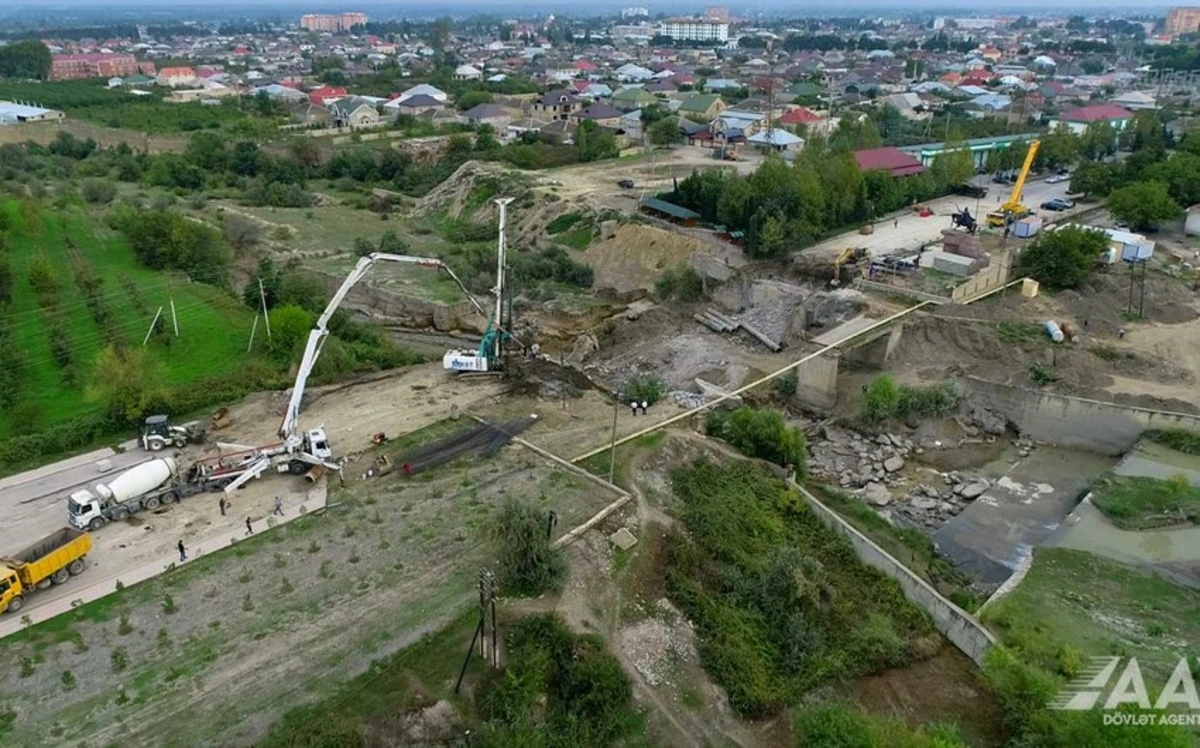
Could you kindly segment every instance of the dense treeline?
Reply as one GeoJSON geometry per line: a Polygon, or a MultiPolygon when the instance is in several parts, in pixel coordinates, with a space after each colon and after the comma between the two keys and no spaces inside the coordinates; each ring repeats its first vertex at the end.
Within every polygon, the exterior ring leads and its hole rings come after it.
{"type": "Polygon", "coordinates": [[[52,62],[51,53],[44,43],[37,40],[26,40],[0,46],[0,78],[33,79],[43,80],[48,77],[52,62]]]}
{"type": "Polygon", "coordinates": [[[973,176],[974,166],[968,151],[952,151],[938,157],[924,174],[897,179],[886,171],[860,171],[852,151],[878,143],[878,136],[870,137],[870,132],[855,135],[852,131],[857,125],[845,125],[827,141],[818,136],[810,138],[792,165],[773,157],[748,176],[713,169],[695,173],[680,182],[677,189],[663,197],[698,212],[704,221],[745,232],[747,251],[755,257],[777,256],[811,245],[828,234],[872,220],[884,214],[945,194],[949,188],[973,176]]]}

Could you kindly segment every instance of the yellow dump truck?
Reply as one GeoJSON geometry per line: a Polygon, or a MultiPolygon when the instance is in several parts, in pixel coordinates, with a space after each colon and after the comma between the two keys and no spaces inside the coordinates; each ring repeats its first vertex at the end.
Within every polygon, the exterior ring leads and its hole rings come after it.
{"type": "Polygon", "coordinates": [[[23,606],[25,596],[36,589],[44,589],[52,584],[62,584],[85,569],[84,559],[93,547],[90,533],[68,527],[57,531],[18,553],[8,556],[0,556],[0,611],[16,612],[23,606]]]}

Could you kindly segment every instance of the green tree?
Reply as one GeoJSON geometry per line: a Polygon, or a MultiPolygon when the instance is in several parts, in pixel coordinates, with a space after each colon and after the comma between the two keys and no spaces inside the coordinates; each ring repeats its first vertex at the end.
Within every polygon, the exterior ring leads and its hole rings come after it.
{"type": "Polygon", "coordinates": [[[104,405],[110,417],[120,425],[138,424],[162,394],[160,368],[143,347],[107,346],[98,353],[87,393],[89,398],[104,405]]]}
{"type": "Polygon", "coordinates": [[[1107,195],[1122,184],[1122,174],[1119,165],[1108,163],[1083,163],[1071,174],[1070,187],[1071,192],[1091,197],[1095,196],[1100,197],[1107,195]]]}
{"type": "Polygon", "coordinates": [[[934,157],[929,171],[932,179],[939,187],[946,188],[961,184],[968,181],[973,177],[975,172],[974,161],[970,151],[966,147],[949,149],[934,157]]]}
{"type": "Polygon", "coordinates": [[[244,176],[254,176],[259,173],[262,163],[262,155],[256,143],[249,141],[241,141],[235,144],[230,161],[230,168],[236,174],[244,176]]]}
{"type": "Polygon", "coordinates": [[[303,348],[315,321],[315,316],[301,307],[293,305],[286,305],[269,310],[269,317],[271,334],[269,348],[272,356],[281,361],[293,360],[303,348]]]}
{"type": "Polygon", "coordinates": [[[1061,124],[1053,131],[1042,137],[1037,157],[1037,164],[1051,169],[1055,169],[1072,165],[1079,158],[1081,147],[1080,138],[1072,133],[1065,125],[1061,124]]]}
{"type": "Polygon", "coordinates": [[[467,111],[478,105],[491,103],[495,100],[493,94],[487,91],[477,90],[469,90],[458,95],[455,100],[456,107],[461,111],[467,111]]]}
{"type": "Polygon", "coordinates": [[[711,411],[706,423],[707,433],[728,442],[747,455],[767,460],[782,466],[792,465],[798,477],[807,473],[807,446],[804,434],[798,427],[788,427],[781,412],[744,406],[731,411],[711,411]]]}
{"type": "Polygon", "coordinates": [[[1134,183],[1113,192],[1109,195],[1106,205],[1113,216],[1133,228],[1139,230],[1156,228],[1161,222],[1175,218],[1181,213],[1181,208],[1172,198],[1165,184],[1156,181],[1134,183]]]}
{"type": "Polygon", "coordinates": [[[619,152],[619,147],[614,133],[607,129],[599,127],[591,120],[582,122],[575,133],[575,145],[578,158],[581,162],[587,162],[616,157],[619,152]]]}
{"type": "Polygon", "coordinates": [[[506,594],[535,597],[544,593],[561,591],[569,569],[561,549],[552,548],[548,530],[548,518],[545,510],[532,502],[509,496],[504,502],[498,518],[492,528],[492,540],[497,550],[499,564],[499,581],[506,594]]]}
{"type": "Polygon", "coordinates": [[[229,152],[226,146],[226,139],[217,133],[209,132],[200,132],[191,136],[184,154],[184,158],[196,167],[212,173],[225,171],[229,162],[229,152]]]}
{"type": "Polygon", "coordinates": [[[655,146],[668,146],[680,142],[682,138],[682,133],[674,117],[665,117],[656,121],[647,128],[646,135],[648,142],[655,146]]]}
{"type": "Polygon", "coordinates": [[[1095,121],[1088,124],[1081,138],[1080,150],[1084,158],[1090,161],[1094,161],[1115,154],[1117,147],[1117,133],[1106,121],[1095,121]]]}
{"type": "Polygon", "coordinates": [[[171,210],[149,210],[142,211],[118,212],[113,219],[116,226],[125,234],[139,261],[153,269],[182,270],[196,280],[207,283],[219,283],[224,280],[230,259],[219,233],[207,225],[190,220],[171,210]]]}
{"type": "Polygon", "coordinates": [[[48,47],[38,39],[12,42],[0,47],[0,78],[23,78],[44,80],[48,77],[52,63],[52,56],[48,47]]]}
{"type": "Polygon", "coordinates": [[[1018,258],[1017,267],[1018,273],[1030,276],[1051,289],[1077,288],[1090,279],[1102,255],[1109,247],[1109,239],[1103,232],[1083,229],[1075,226],[1066,226],[1054,231],[1041,233],[1024,250],[1018,258]]]}

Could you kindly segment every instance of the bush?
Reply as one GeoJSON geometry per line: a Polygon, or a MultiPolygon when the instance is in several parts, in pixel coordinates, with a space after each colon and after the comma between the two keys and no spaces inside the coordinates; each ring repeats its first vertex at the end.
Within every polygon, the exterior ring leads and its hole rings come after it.
{"type": "Polygon", "coordinates": [[[548,534],[549,528],[547,514],[534,504],[511,497],[504,502],[492,532],[492,539],[496,546],[499,558],[499,583],[506,594],[535,597],[544,593],[560,591],[565,582],[568,570],[566,560],[561,549],[553,549],[548,534]]]}
{"type": "Polygon", "coordinates": [[[641,733],[641,719],[633,710],[631,683],[617,660],[605,650],[603,640],[593,635],[574,635],[557,614],[545,613],[525,617],[512,624],[507,635],[508,666],[503,670],[490,673],[478,691],[477,710],[486,721],[479,737],[480,746],[540,745],[597,746],[620,744],[621,738],[641,733]]]}
{"type": "Polygon", "coordinates": [[[1170,428],[1168,429],[1151,429],[1143,432],[1142,437],[1184,454],[1200,455],[1200,434],[1184,429],[1170,428]]]}
{"type": "Polygon", "coordinates": [[[704,298],[704,282],[700,275],[690,266],[681,266],[677,268],[665,270],[655,281],[655,296],[664,301],[672,299],[685,302],[693,302],[704,298]]]}
{"type": "Polygon", "coordinates": [[[659,378],[652,376],[634,377],[625,384],[620,396],[622,403],[645,402],[649,405],[653,405],[660,401],[666,393],[665,383],[659,378]]]}
{"type": "Polygon", "coordinates": [[[88,203],[104,205],[110,203],[116,197],[117,191],[115,185],[106,179],[90,178],[82,181],[80,188],[80,197],[88,203]]]}
{"type": "Polygon", "coordinates": [[[957,409],[958,397],[948,384],[919,387],[898,384],[891,376],[884,374],[873,380],[867,388],[862,405],[862,416],[869,424],[890,420],[906,420],[912,418],[943,417],[957,409]]]}
{"type": "Polygon", "coordinates": [[[548,234],[553,235],[565,232],[570,229],[584,217],[578,213],[566,213],[558,216],[547,224],[545,229],[548,234]]]}
{"type": "Polygon", "coordinates": [[[823,704],[798,711],[793,721],[794,742],[798,746],[821,746],[831,748],[873,748],[886,745],[890,748],[966,748],[954,725],[933,725],[927,730],[910,728],[900,721],[863,712],[849,705],[837,704],[823,704]]]}
{"type": "Polygon", "coordinates": [[[223,215],[222,224],[222,233],[226,242],[240,250],[246,250],[256,245],[261,241],[263,232],[260,224],[255,221],[240,215],[228,211],[223,215]]]}
{"type": "Polygon", "coordinates": [[[1096,268],[1102,255],[1109,247],[1109,239],[1103,232],[1068,226],[1053,231],[1043,232],[1020,253],[1017,263],[1018,278],[1020,274],[1028,275],[1051,289],[1063,289],[1078,288],[1090,279],[1096,268]]]}
{"type": "Polygon", "coordinates": [[[764,459],[782,466],[792,465],[798,477],[806,474],[807,458],[807,448],[805,434],[797,427],[788,427],[782,414],[775,410],[759,410],[746,405],[731,411],[711,410],[706,421],[706,432],[729,443],[748,456],[764,459]]]}

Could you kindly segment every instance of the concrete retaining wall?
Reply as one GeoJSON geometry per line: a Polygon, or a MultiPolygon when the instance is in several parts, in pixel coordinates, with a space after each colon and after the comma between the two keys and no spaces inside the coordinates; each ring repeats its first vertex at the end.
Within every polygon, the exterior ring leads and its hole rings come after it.
{"type": "Polygon", "coordinates": [[[807,361],[796,368],[797,384],[795,399],[803,405],[821,410],[833,409],[837,401],[837,385],[839,366],[839,359],[837,355],[825,354],[807,361]]]}
{"type": "Polygon", "coordinates": [[[954,645],[981,667],[988,652],[997,642],[994,636],[973,616],[944,597],[927,583],[796,483],[789,481],[792,487],[801,493],[818,516],[832,529],[850,542],[860,560],[897,581],[909,601],[930,615],[936,628],[954,645]]]}
{"type": "Polygon", "coordinates": [[[1120,455],[1132,448],[1144,430],[1152,428],[1180,428],[1200,432],[1200,416],[1121,405],[1101,401],[1072,397],[995,383],[972,377],[966,377],[967,387],[971,394],[1009,419],[1026,436],[1061,446],[1083,449],[1109,455],[1120,455]]]}

